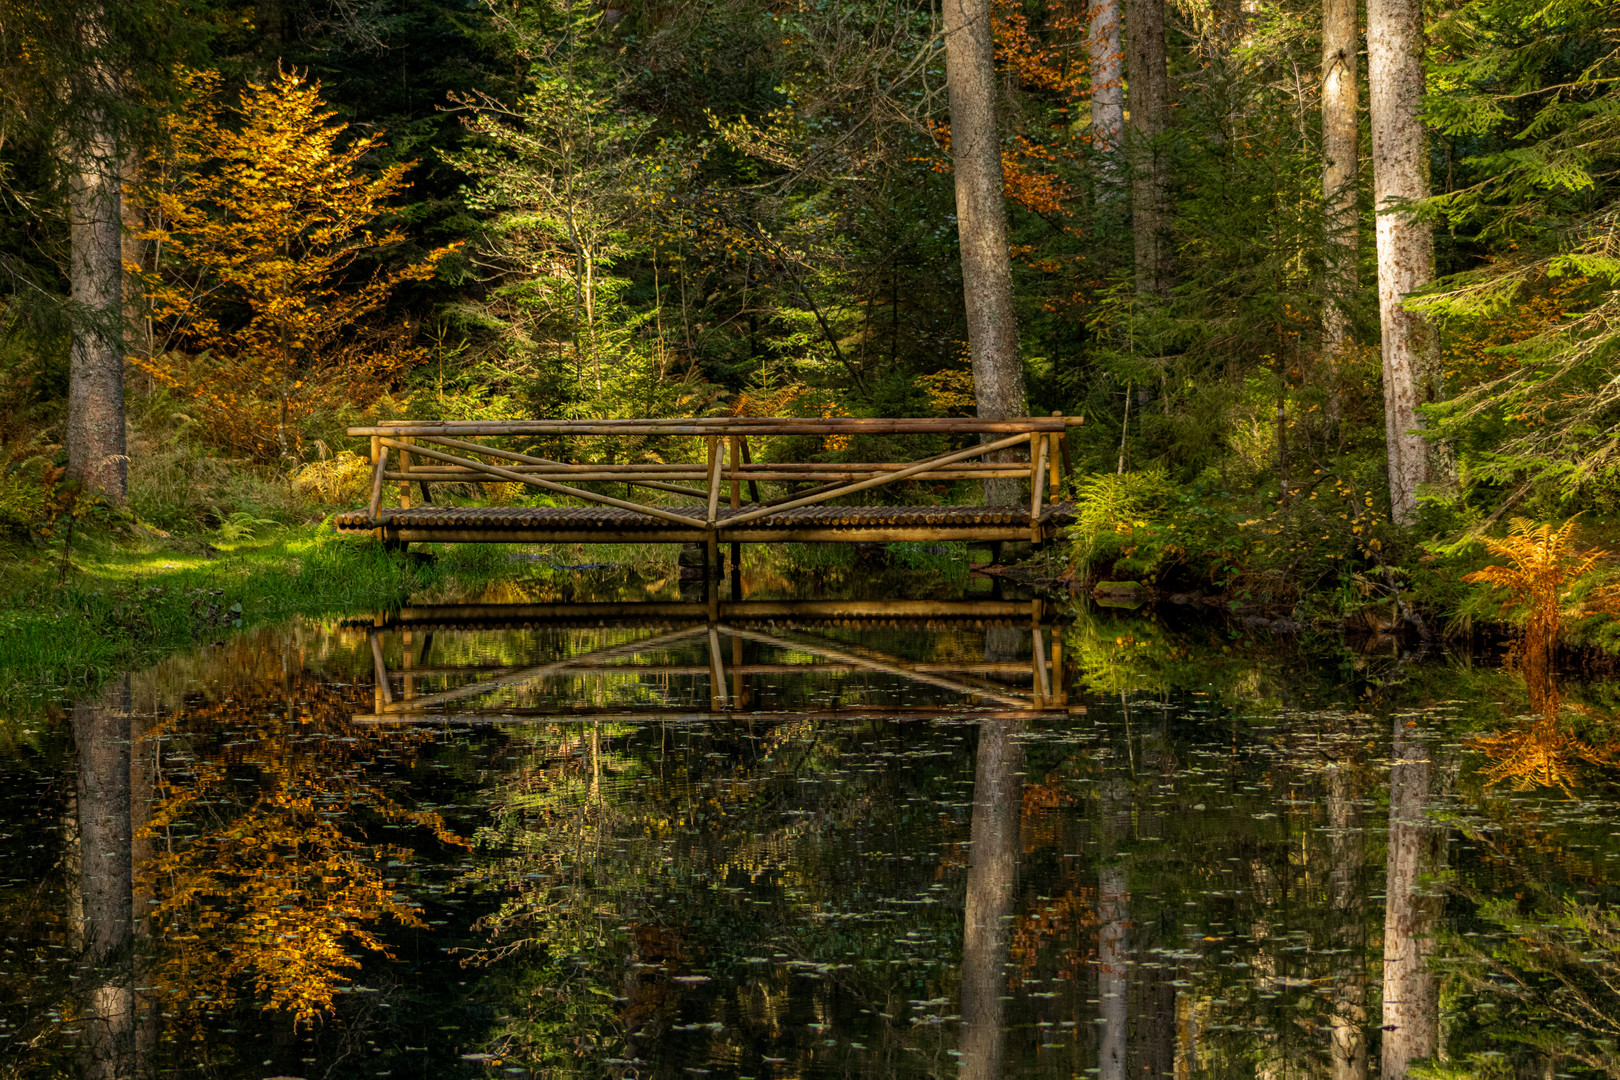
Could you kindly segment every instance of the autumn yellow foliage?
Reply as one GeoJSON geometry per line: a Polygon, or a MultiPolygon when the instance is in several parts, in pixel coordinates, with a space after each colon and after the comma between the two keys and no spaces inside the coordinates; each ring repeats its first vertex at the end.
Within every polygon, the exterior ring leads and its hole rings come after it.
{"type": "Polygon", "coordinates": [[[214,72],[187,75],[188,105],[170,118],[165,143],[149,158],[145,180],[132,195],[149,222],[139,236],[155,254],[155,265],[129,268],[142,279],[154,325],[154,356],[135,359],[157,381],[187,399],[207,438],[235,454],[262,460],[301,459],[310,417],[370,403],[420,357],[404,324],[390,325],[380,317],[389,298],[403,283],[428,279],[451,248],[440,248],[422,258],[383,268],[380,262],[406,242],[403,231],[382,221],[405,186],[409,162],[371,172],[361,166],[383,143],[377,132],[352,138],[322,105],[319,85],[285,71],[267,86],[250,87],[233,108],[222,104],[221,78],[214,72]]]}
{"type": "Polygon", "coordinates": [[[1557,643],[1569,587],[1592,569],[1607,553],[1599,549],[1577,552],[1571,543],[1575,523],[1573,519],[1559,528],[1522,518],[1514,518],[1508,536],[1500,540],[1485,538],[1481,540],[1492,555],[1506,560],[1506,564],[1493,564],[1463,577],[1464,582],[1488,585],[1507,592],[1502,607],[1503,614],[1521,605],[1527,612],[1523,649],[1528,653],[1548,655],[1557,643]]]}
{"type": "Polygon", "coordinates": [[[1491,764],[1483,775],[1488,786],[1510,781],[1517,791],[1552,785],[1572,794],[1581,765],[1614,766],[1620,753],[1614,742],[1592,743],[1578,736],[1563,719],[1564,706],[1552,662],[1565,616],[1583,617],[1613,608],[1616,597],[1613,588],[1599,589],[1586,604],[1574,606],[1569,595],[1572,586],[1608,554],[1600,549],[1576,550],[1572,542],[1575,523],[1572,519],[1560,527],[1516,517],[1506,538],[1482,540],[1489,551],[1505,561],[1464,576],[1463,581],[1491,586],[1504,592],[1503,614],[1522,607],[1526,612],[1525,633],[1513,652],[1513,663],[1525,680],[1534,716],[1505,731],[1471,737],[1469,744],[1485,752],[1491,764]]]}
{"type": "MultiPolygon", "coordinates": [[[[757,388],[739,393],[732,403],[731,415],[743,417],[810,417],[830,419],[849,416],[847,412],[830,392],[795,381],[780,384],[772,388],[757,388]]],[[[835,453],[848,447],[849,436],[830,435],[823,438],[824,448],[835,453]]]]}

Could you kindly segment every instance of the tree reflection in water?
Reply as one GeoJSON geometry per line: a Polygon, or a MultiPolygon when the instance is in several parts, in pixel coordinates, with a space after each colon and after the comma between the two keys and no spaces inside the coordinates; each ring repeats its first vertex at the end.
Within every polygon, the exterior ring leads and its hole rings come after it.
{"type": "Polygon", "coordinates": [[[1011,720],[985,720],[979,725],[970,833],[961,966],[961,1012],[963,1028],[959,1076],[967,1080],[996,1080],[1003,1075],[1009,957],[1018,863],[1024,756],[1011,720]]]}
{"type": "Polygon", "coordinates": [[[82,1074],[89,1080],[120,1080],[134,1076],[135,1018],[131,795],[131,697],[129,676],[113,679],[98,696],[74,705],[72,723],[77,772],[78,854],[80,885],[83,1005],[82,1074]]]}
{"type": "Polygon", "coordinates": [[[147,737],[161,746],[158,799],[141,834],[156,850],[140,870],[141,887],[152,899],[149,916],[161,927],[163,943],[148,974],[169,1010],[200,1019],[225,1012],[244,999],[307,1024],[319,1021],[366,952],[391,956],[379,925],[422,928],[419,905],[401,892],[399,868],[413,857],[410,846],[370,839],[384,827],[418,830],[444,844],[465,846],[435,812],[405,809],[368,772],[383,744],[396,761],[429,736],[420,731],[353,731],[350,719],[357,706],[357,692],[300,671],[285,672],[268,652],[255,660],[266,668],[258,678],[237,678],[227,690],[188,695],[147,737]]]}
{"type": "Polygon", "coordinates": [[[1441,1075],[1471,1080],[1620,1074],[1620,922],[1612,915],[1615,799],[1601,767],[1606,721],[1563,700],[1560,726],[1493,758],[1505,674],[1418,662],[1391,649],[1306,660],[1293,644],[1205,645],[1146,623],[1121,620],[1071,629],[1062,651],[1085,662],[1089,713],[998,714],[961,694],[975,679],[1004,703],[1028,688],[1029,629],[998,644],[978,630],[769,629],[722,646],[723,712],[708,714],[716,650],[706,632],[442,628],[428,650],[379,633],[396,698],[440,701],[442,727],[377,717],[369,634],[322,628],[220,650],[80,703],[69,723],[78,746],[61,807],[62,911],[73,912],[77,979],[51,983],[0,965],[0,1037],[18,1000],[59,1014],[58,1071],[113,1077],[210,1069],[214,1075],[486,1075],[492,1067],[554,1077],[755,1076],[1259,1077],[1441,1075]],[[611,718],[668,706],[686,719],[581,721],[581,703],[611,718]],[[541,669],[542,675],[483,693],[456,689],[541,669]],[[652,654],[618,650],[645,634],[663,635],[652,654]],[[1524,768],[1536,755],[1581,766],[1524,768]]]}
{"type": "Polygon", "coordinates": [[[1427,817],[1435,768],[1428,747],[1417,735],[1418,722],[1398,713],[1394,720],[1393,752],[1391,758],[1384,939],[1383,943],[1382,1062],[1380,1076],[1392,1080],[1407,1077],[1412,1061],[1434,1056],[1439,1046],[1439,987],[1430,961],[1435,951],[1442,901],[1438,875],[1444,844],[1440,829],[1427,817]]]}

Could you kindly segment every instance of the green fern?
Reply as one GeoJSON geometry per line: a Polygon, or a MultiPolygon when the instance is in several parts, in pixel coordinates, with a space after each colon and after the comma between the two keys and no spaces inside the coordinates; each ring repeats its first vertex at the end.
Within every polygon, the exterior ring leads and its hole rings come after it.
{"type": "Polygon", "coordinates": [[[223,542],[232,543],[255,538],[262,528],[270,527],[280,528],[281,524],[271,519],[257,517],[246,511],[237,511],[217,527],[218,536],[223,542]]]}
{"type": "Polygon", "coordinates": [[[1174,549],[1174,523],[1166,519],[1166,512],[1177,492],[1161,466],[1137,472],[1092,474],[1077,481],[1074,490],[1075,520],[1067,535],[1073,544],[1076,570],[1081,577],[1089,576],[1093,566],[1106,560],[1139,577],[1152,578],[1174,549]]]}

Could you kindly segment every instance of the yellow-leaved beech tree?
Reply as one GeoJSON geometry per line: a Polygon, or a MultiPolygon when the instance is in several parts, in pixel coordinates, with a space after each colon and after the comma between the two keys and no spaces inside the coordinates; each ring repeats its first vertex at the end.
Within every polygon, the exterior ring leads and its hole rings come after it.
{"type": "Polygon", "coordinates": [[[155,344],[151,358],[136,360],[156,381],[188,400],[209,441],[237,455],[264,461],[302,459],[310,419],[372,404],[421,355],[404,320],[383,318],[389,297],[405,282],[429,279],[451,246],[410,261],[397,258],[408,239],[397,225],[386,223],[411,162],[367,172],[361,163],[382,144],[378,133],[351,138],[322,103],[319,84],[285,71],[268,85],[247,88],[233,108],[224,106],[220,75],[207,71],[187,74],[188,105],[172,117],[165,146],[153,155],[140,193],[151,225],[141,235],[155,254],[151,267],[131,267],[145,285],[155,344]]]}

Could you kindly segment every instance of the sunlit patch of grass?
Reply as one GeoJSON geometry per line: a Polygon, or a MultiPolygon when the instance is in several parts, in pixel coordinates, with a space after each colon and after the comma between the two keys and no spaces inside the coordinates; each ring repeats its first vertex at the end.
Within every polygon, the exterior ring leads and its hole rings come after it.
{"type": "Polygon", "coordinates": [[[275,622],[294,616],[342,614],[394,606],[454,574],[479,579],[510,568],[511,564],[467,560],[434,562],[402,557],[365,538],[339,537],[321,525],[280,531],[262,541],[244,538],[209,549],[193,542],[154,539],[116,544],[108,537],[87,537],[64,569],[59,552],[13,549],[0,562],[0,699],[73,696],[105,678],[179,648],[220,639],[237,628],[275,622]]]}

